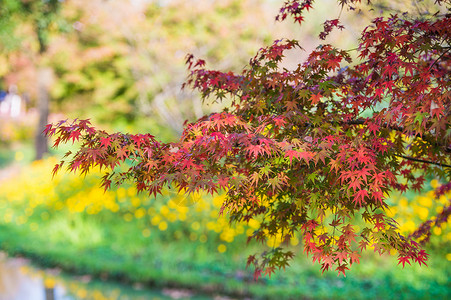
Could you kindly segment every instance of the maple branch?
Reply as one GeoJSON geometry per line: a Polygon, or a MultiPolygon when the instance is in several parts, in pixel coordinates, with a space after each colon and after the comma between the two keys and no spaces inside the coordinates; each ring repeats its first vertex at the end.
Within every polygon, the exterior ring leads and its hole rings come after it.
{"type": "Polygon", "coordinates": [[[446,50],[446,48],[448,49],[444,52],[435,60],[434,61],[430,66],[428,69],[428,73],[434,65],[435,64],[448,52],[451,50],[451,47],[445,47],[446,50]]]}
{"type": "Polygon", "coordinates": [[[440,163],[435,162],[421,159],[416,158],[403,155],[394,154],[394,156],[400,157],[405,159],[417,162],[419,162],[431,164],[443,167],[451,168],[451,165],[440,163]]]}
{"type": "MultiPolygon", "coordinates": [[[[418,133],[416,133],[412,135],[412,137],[419,138],[423,140],[432,144],[432,145],[445,148],[445,152],[451,152],[451,148],[447,147],[447,145],[442,144],[436,141],[434,141],[432,137],[428,137],[424,134],[422,135],[418,133]]],[[[346,124],[351,125],[361,125],[365,124],[366,120],[362,119],[358,119],[356,120],[352,120],[345,122],[339,122],[340,125],[346,124]]],[[[403,133],[405,129],[401,126],[391,125],[385,123],[380,125],[383,127],[403,133]]]]}

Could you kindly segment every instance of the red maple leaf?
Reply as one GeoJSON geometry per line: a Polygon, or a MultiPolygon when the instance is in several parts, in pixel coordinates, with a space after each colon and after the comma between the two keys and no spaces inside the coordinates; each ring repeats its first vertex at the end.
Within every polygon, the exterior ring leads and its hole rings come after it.
{"type": "Polygon", "coordinates": [[[354,262],[360,263],[359,260],[360,256],[356,251],[352,251],[354,252],[349,253],[349,258],[351,266],[354,262]]]}
{"type": "Polygon", "coordinates": [[[110,146],[111,142],[111,137],[105,137],[107,138],[102,137],[101,136],[100,141],[101,146],[107,147],[110,146]]]}
{"type": "Polygon", "coordinates": [[[320,93],[316,93],[318,94],[312,94],[310,98],[311,103],[314,105],[318,103],[319,101],[320,103],[321,97],[322,97],[320,93]]]}
{"type": "Polygon", "coordinates": [[[125,147],[119,147],[116,151],[116,156],[121,160],[126,160],[124,159],[128,158],[128,156],[127,151],[125,147]]]}
{"type": "Polygon", "coordinates": [[[368,197],[368,191],[364,189],[363,190],[359,190],[358,192],[354,194],[354,202],[356,206],[360,206],[360,207],[364,205],[365,202],[366,204],[365,197],[368,197]]]}
{"type": "Polygon", "coordinates": [[[408,256],[404,256],[400,255],[398,258],[399,262],[398,261],[398,266],[401,262],[404,269],[405,263],[408,263],[410,266],[410,259],[412,259],[408,256]]]}
{"type": "Polygon", "coordinates": [[[335,269],[338,270],[338,274],[339,276],[341,272],[345,278],[346,276],[345,271],[350,269],[348,267],[347,269],[347,264],[344,264],[339,266],[335,269]]]}
{"type": "Polygon", "coordinates": [[[335,256],[335,259],[338,260],[340,265],[342,264],[343,260],[346,260],[348,255],[349,254],[345,251],[341,251],[343,252],[337,252],[335,256]]]}
{"type": "Polygon", "coordinates": [[[78,142],[80,135],[81,137],[81,133],[77,130],[75,130],[71,132],[69,138],[71,138],[73,143],[75,142],[76,139],[78,142]]]}

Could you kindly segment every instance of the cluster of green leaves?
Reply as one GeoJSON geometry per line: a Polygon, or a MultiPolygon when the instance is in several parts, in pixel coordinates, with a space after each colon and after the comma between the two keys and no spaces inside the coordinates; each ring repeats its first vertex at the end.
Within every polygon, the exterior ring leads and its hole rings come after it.
{"type": "MultiPolygon", "coordinates": [[[[68,170],[88,173],[95,165],[107,171],[101,182],[105,188],[130,180],[136,183],[137,190],[156,195],[166,186],[188,193],[205,190],[213,194],[225,189],[227,195],[220,212],[228,213],[231,222],[259,219],[260,225],[251,238],[261,242],[279,234],[288,242],[297,231],[303,235],[304,252],[320,264],[322,271],[333,269],[344,275],[351,265],[358,262],[362,251],[370,247],[380,254],[393,250],[398,252],[398,261],[404,265],[413,261],[425,265],[428,254],[410,237],[401,236],[396,221],[386,214],[386,197],[391,191],[420,190],[427,176],[434,176],[444,184],[439,194],[451,187],[450,81],[450,14],[436,14],[423,19],[408,15],[376,18],[362,33],[356,61],[352,61],[350,53],[327,44],[321,45],[293,70],[280,67],[285,51],[301,48],[296,40],[277,40],[271,46],[261,49],[241,74],[204,69],[205,62],[188,55],[187,62],[190,73],[187,85],[200,91],[205,99],[212,98],[217,101],[227,96],[232,98],[231,106],[218,113],[214,113],[187,124],[179,142],[161,143],[149,134],[110,134],[95,128],[86,120],[49,124],[45,130],[47,135],[56,136],[55,146],[71,141],[81,141],[80,149],[69,158],[68,170]],[[354,224],[356,219],[362,219],[366,225],[358,229],[354,224]]],[[[248,264],[255,265],[255,278],[287,266],[294,253],[275,247],[259,256],[249,256],[248,264]]],[[[279,18],[294,16],[296,22],[302,23],[302,14],[313,6],[312,0],[294,1],[284,3],[279,18]]],[[[341,28],[339,21],[326,21],[321,38],[325,38],[335,27],[341,28]]],[[[451,209],[446,205],[440,218],[446,221],[451,209]]],[[[350,6],[361,1],[339,1],[344,6],[350,6]]],[[[65,164],[64,160],[53,169],[55,173],[65,164]]]]}

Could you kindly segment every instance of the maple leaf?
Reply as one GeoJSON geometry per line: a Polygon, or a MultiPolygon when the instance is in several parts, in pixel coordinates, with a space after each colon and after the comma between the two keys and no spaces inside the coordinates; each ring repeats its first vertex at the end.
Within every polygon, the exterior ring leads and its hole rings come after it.
{"type": "Polygon", "coordinates": [[[292,111],[297,109],[298,107],[296,101],[292,100],[290,100],[285,102],[285,107],[287,111],[292,111]]]}
{"type": "Polygon", "coordinates": [[[323,262],[321,267],[322,273],[322,274],[326,271],[330,269],[333,264],[334,263],[332,258],[329,256],[327,256],[323,258],[323,262]]]}
{"type": "Polygon", "coordinates": [[[360,256],[356,251],[352,251],[354,252],[349,253],[349,257],[350,263],[351,265],[356,262],[359,263],[361,262],[359,260],[360,256]]]}
{"type": "Polygon", "coordinates": [[[292,163],[293,158],[295,158],[299,159],[300,155],[298,151],[294,150],[289,150],[285,151],[285,157],[288,157],[290,162],[291,165],[292,163]]]}
{"type": "Polygon", "coordinates": [[[100,141],[101,146],[107,147],[110,146],[111,142],[111,137],[102,137],[101,136],[100,141]]]}
{"type": "Polygon", "coordinates": [[[342,61],[341,57],[336,57],[332,58],[329,58],[327,61],[327,68],[332,70],[336,70],[340,65],[341,59],[342,61]]]}
{"type": "Polygon", "coordinates": [[[365,182],[366,184],[367,182],[367,175],[370,175],[369,170],[369,169],[365,167],[366,168],[360,169],[362,170],[358,170],[354,173],[359,177],[362,178],[365,182]]]}
{"type": "Polygon", "coordinates": [[[69,137],[71,138],[73,143],[74,143],[76,139],[78,141],[81,135],[81,133],[77,130],[75,130],[71,132],[69,137]]]}
{"type": "Polygon", "coordinates": [[[338,260],[340,265],[342,264],[343,260],[346,260],[348,255],[349,254],[345,251],[341,251],[343,252],[337,252],[335,256],[335,259],[338,260]]]}
{"type": "Polygon", "coordinates": [[[269,266],[271,267],[266,267],[265,270],[264,275],[269,277],[270,279],[271,275],[271,274],[275,273],[275,267],[273,266],[269,266]]]}
{"type": "Polygon", "coordinates": [[[339,173],[338,172],[340,169],[340,165],[338,161],[339,160],[332,159],[329,161],[330,169],[331,171],[335,171],[335,173],[339,173]]]}
{"type": "Polygon", "coordinates": [[[256,186],[258,182],[261,177],[261,175],[257,172],[252,173],[248,178],[248,182],[249,181],[251,185],[256,186]]]}
{"type": "Polygon", "coordinates": [[[117,157],[121,160],[124,160],[129,157],[128,156],[126,148],[119,147],[116,151],[116,153],[117,157]]]}
{"type": "Polygon", "coordinates": [[[255,158],[258,158],[259,154],[263,153],[263,147],[259,145],[254,145],[250,144],[246,149],[249,154],[255,158]]]}
{"type": "Polygon", "coordinates": [[[279,190],[281,189],[281,182],[278,177],[276,177],[268,179],[268,182],[272,188],[273,193],[274,193],[276,188],[279,190]]]}
{"type": "Polygon", "coordinates": [[[362,184],[362,181],[358,178],[354,178],[349,184],[349,188],[351,188],[355,191],[360,189],[362,184]]]}
{"type": "Polygon", "coordinates": [[[218,176],[218,185],[222,188],[226,189],[228,185],[229,180],[228,177],[224,176],[218,176]]]}
{"type": "Polygon", "coordinates": [[[75,172],[82,164],[83,163],[79,160],[74,160],[70,165],[70,170],[75,172]]]}
{"type": "Polygon", "coordinates": [[[345,271],[350,269],[348,267],[347,269],[347,264],[344,264],[339,266],[335,269],[338,270],[338,276],[339,276],[341,272],[345,278],[346,276],[345,271]]]}
{"type": "Polygon", "coordinates": [[[365,197],[368,197],[368,191],[364,189],[362,190],[360,190],[354,194],[354,201],[355,205],[360,207],[364,205],[365,202],[366,204],[365,197]]]}
{"type": "Polygon", "coordinates": [[[398,260],[399,260],[398,264],[398,266],[401,262],[404,269],[405,263],[408,263],[410,266],[410,258],[409,256],[405,256],[399,255],[398,260]]]}
{"type": "Polygon", "coordinates": [[[361,252],[364,250],[366,250],[366,246],[367,247],[369,243],[368,242],[364,240],[360,240],[359,243],[359,248],[361,252]]]}
{"type": "Polygon", "coordinates": [[[63,162],[60,164],[56,164],[53,169],[52,172],[52,177],[54,177],[58,171],[61,166],[62,166],[63,162]]]}
{"type": "Polygon", "coordinates": [[[312,94],[310,98],[311,103],[314,105],[320,102],[321,98],[322,97],[320,93],[316,93],[318,94],[312,94]]]}
{"type": "Polygon", "coordinates": [[[419,265],[423,264],[427,266],[426,262],[424,262],[428,260],[429,253],[428,255],[425,251],[425,249],[424,251],[423,249],[419,251],[415,260],[419,263],[419,265]]]}
{"type": "Polygon", "coordinates": [[[318,249],[313,252],[312,261],[314,264],[317,260],[320,265],[321,263],[321,261],[323,257],[323,253],[322,250],[318,249]]]}

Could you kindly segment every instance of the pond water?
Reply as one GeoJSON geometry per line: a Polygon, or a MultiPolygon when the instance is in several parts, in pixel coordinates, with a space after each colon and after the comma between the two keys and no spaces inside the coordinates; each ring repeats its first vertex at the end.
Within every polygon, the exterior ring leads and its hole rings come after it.
{"type": "MultiPolygon", "coordinates": [[[[84,300],[88,299],[99,300],[114,300],[118,299],[131,300],[140,300],[149,299],[153,300],[174,299],[214,299],[207,296],[202,296],[196,295],[190,291],[171,289],[156,290],[146,289],[140,286],[131,287],[115,283],[107,282],[94,281],[88,276],[80,276],[76,277],[67,275],[55,270],[41,270],[34,267],[25,259],[19,258],[9,258],[4,253],[0,253],[0,300],[84,300]]],[[[221,297],[218,299],[229,299],[226,297],[221,297]]]]}
{"type": "Polygon", "coordinates": [[[59,285],[55,285],[51,288],[46,288],[45,285],[44,278],[40,277],[37,272],[35,276],[27,271],[28,267],[27,262],[23,259],[8,259],[5,254],[0,254],[0,300],[23,300],[27,299],[32,300],[61,300],[76,299],[73,297],[69,296],[63,286],[59,285]]]}

